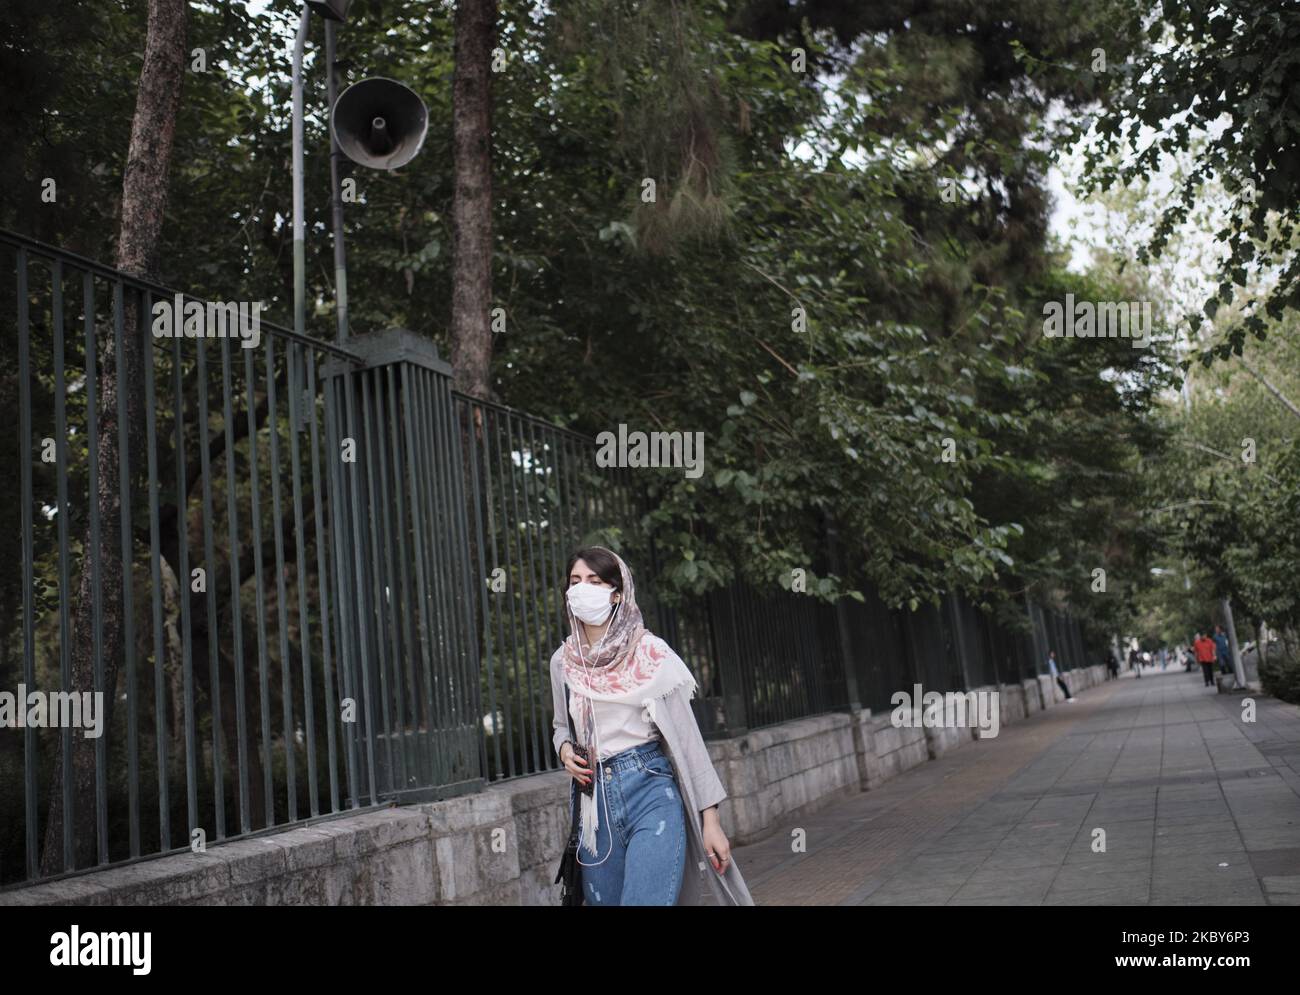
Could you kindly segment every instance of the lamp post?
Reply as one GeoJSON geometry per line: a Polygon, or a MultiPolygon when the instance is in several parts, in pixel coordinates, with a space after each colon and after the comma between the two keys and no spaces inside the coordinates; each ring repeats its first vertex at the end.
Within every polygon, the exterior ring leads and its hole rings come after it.
{"type": "Polygon", "coordinates": [[[417,155],[427,130],[427,109],[413,90],[393,80],[380,78],[361,80],[336,99],[334,75],[335,24],[344,22],[353,0],[304,0],[293,50],[292,73],[292,157],[294,292],[294,331],[305,336],[305,257],[303,167],[303,112],[302,63],[311,12],[315,12],[325,21],[327,97],[330,107],[331,154],[330,163],[332,220],[334,241],[337,341],[341,346],[348,338],[348,304],[341,190],[339,180],[339,155],[344,155],[361,165],[392,171],[417,155]]]}
{"type": "MultiPolygon", "coordinates": [[[[348,334],[348,308],[345,245],[343,235],[343,211],[339,172],[340,148],[331,128],[330,176],[336,299],[337,341],[341,345],[346,341],[348,334]]],[[[335,57],[335,20],[325,20],[327,101],[332,110],[336,104],[335,57]]],[[[345,11],[351,0],[341,0],[345,11]]]]}
{"type": "Polygon", "coordinates": [[[294,298],[294,331],[300,335],[305,335],[305,251],[303,209],[303,117],[302,62],[310,15],[310,4],[305,4],[301,11],[293,52],[292,85],[292,186],[293,230],[294,298]]]}

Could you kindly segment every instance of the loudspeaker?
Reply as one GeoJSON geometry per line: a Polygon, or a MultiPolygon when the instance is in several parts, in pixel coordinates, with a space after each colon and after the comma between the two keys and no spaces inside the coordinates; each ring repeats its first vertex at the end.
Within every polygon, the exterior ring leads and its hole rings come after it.
{"type": "Polygon", "coordinates": [[[305,0],[306,6],[312,11],[323,18],[341,22],[346,19],[348,8],[353,0],[305,0]]]}
{"type": "Polygon", "coordinates": [[[427,108],[416,93],[408,87],[392,79],[377,77],[360,81],[347,88],[338,98],[331,113],[331,131],[344,154],[354,162],[371,168],[393,170],[410,161],[419,151],[428,128],[427,108]]]}

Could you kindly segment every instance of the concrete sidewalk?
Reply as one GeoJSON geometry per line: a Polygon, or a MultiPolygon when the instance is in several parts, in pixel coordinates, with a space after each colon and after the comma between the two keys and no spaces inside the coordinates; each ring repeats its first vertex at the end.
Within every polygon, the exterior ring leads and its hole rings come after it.
{"type": "Polygon", "coordinates": [[[1004,727],[996,739],[973,742],[903,774],[878,788],[784,822],[772,837],[733,851],[758,905],[1006,904],[1025,905],[1300,905],[1300,708],[1257,696],[1255,723],[1242,722],[1242,697],[1204,689],[1199,671],[1147,669],[1141,681],[1127,675],[1080,694],[1077,700],[1004,727]],[[1098,829],[1104,831],[1105,852],[1093,852],[1098,829]],[[792,852],[802,836],[807,852],[792,852]]]}

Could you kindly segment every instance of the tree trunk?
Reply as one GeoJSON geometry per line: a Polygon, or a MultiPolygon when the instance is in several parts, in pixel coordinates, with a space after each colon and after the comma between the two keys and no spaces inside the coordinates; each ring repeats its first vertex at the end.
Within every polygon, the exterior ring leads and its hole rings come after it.
{"type": "Polygon", "coordinates": [[[492,294],[491,103],[491,62],[497,12],[495,0],[458,0],[454,22],[453,133],[453,279],[451,325],[451,355],[456,389],[484,400],[489,396],[491,345],[490,313],[492,294]]]}
{"type": "MultiPolygon", "coordinates": [[[[233,652],[220,651],[221,661],[232,680],[223,681],[221,719],[224,733],[225,761],[224,766],[232,782],[232,798],[235,806],[227,805],[227,833],[242,832],[244,814],[239,807],[240,768],[239,763],[238,698],[233,677],[235,666],[233,652]]],[[[247,820],[250,830],[260,829],[266,824],[263,779],[262,751],[257,741],[257,730],[246,728],[245,755],[249,793],[247,820]]],[[[257,717],[254,682],[246,681],[244,687],[244,709],[247,717],[257,717]]],[[[255,659],[257,651],[255,639],[248,627],[244,631],[244,660],[255,659]]]]}
{"type": "Polygon", "coordinates": [[[164,560],[161,564],[160,574],[163,602],[166,658],[164,665],[171,714],[170,721],[169,769],[162,775],[174,782],[181,777],[185,769],[185,723],[183,689],[183,657],[184,647],[181,629],[181,615],[179,583],[169,563],[164,560]]]}
{"type": "MultiPolygon", "coordinates": [[[[145,51],[124,176],[116,266],[136,276],[155,277],[185,60],[186,0],[149,0],[145,51]]],[[[127,391],[129,457],[135,465],[144,453],[143,375],[147,344],[139,332],[137,301],[130,292],[124,294],[125,370],[117,371],[111,334],[101,335],[98,371],[98,506],[101,528],[99,557],[102,586],[100,642],[104,667],[106,703],[114,700],[119,662],[123,655],[123,569],[120,556],[117,391],[127,391]]],[[[96,857],[94,793],[95,770],[93,741],[74,735],[70,775],[73,779],[75,867],[91,865],[96,857]]],[[[91,595],[90,554],[82,562],[73,626],[72,690],[94,689],[95,606],[91,595]]],[[[64,817],[61,786],[64,773],[61,753],[54,768],[41,871],[44,876],[64,870],[61,845],[64,817]]],[[[93,545],[87,530],[81,548],[90,551],[93,545]]],[[[111,707],[107,713],[106,735],[111,735],[111,707]]]]}

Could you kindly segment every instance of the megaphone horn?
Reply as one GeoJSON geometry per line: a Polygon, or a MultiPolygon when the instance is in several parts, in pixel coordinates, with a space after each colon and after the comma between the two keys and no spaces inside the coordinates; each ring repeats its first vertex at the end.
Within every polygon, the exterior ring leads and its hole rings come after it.
{"type": "Polygon", "coordinates": [[[371,168],[391,170],[406,164],[418,153],[427,131],[428,123],[427,109],[417,94],[407,86],[392,79],[377,77],[362,80],[348,87],[337,99],[331,113],[331,131],[341,150],[352,161],[371,168]]]}

